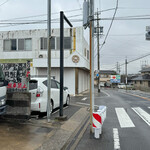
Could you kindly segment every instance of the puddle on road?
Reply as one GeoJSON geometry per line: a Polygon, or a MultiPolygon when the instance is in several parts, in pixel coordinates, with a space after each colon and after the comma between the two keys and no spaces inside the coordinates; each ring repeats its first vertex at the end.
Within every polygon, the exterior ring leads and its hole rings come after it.
{"type": "Polygon", "coordinates": [[[45,139],[47,135],[52,129],[53,128],[45,127],[39,127],[31,125],[25,124],[21,124],[13,122],[14,123],[6,122],[2,122],[0,119],[0,150],[33,150],[37,148],[42,144],[45,139]]]}

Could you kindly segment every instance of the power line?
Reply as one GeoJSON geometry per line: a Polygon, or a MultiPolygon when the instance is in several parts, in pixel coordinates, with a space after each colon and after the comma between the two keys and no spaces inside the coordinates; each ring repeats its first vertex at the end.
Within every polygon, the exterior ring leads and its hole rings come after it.
{"type": "Polygon", "coordinates": [[[116,5],[115,11],[113,17],[109,28],[106,35],[103,43],[100,49],[100,51],[106,42],[108,36],[111,28],[114,20],[115,18],[116,13],[118,8],[118,0],[117,0],[116,5]]]}
{"type": "Polygon", "coordinates": [[[78,4],[80,9],[82,8],[80,3],[79,0],[76,0],[78,4]]]}
{"type": "MultiPolygon", "coordinates": [[[[38,15],[29,16],[21,17],[13,18],[5,20],[2,21],[5,21],[17,20],[22,19],[33,18],[38,17],[47,16],[47,14],[40,14],[38,15]]],[[[76,9],[72,10],[68,10],[64,11],[65,13],[68,12],[72,12],[81,10],[83,9],[76,9]]],[[[55,15],[53,14],[59,14],[61,12],[56,12],[51,14],[55,15]]]]}
{"type": "Polygon", "coordinates": [[[150,8],[142,8],[130,7],[118,7],[118,9],[133,9],[131,10],[136,9],[150,9],[150,8]]]}
{"type": "MultiPolygon", "coordinates": [[[[148,18],[115,18],[114,20],[149,20],[150,18],[150,17],[146,17],[148,18]]],[[[113,20],[111,18],[102,18],[99,20],[113,20]]]]}
{"type": "Polygon", "coordinates": [[[0,6],[4,5],[5,4],[9,1],[11,0],[6,0],[6,1],[0,4],[0,6]]]}
{"type": "MultiPolygon", "coordinates": [[[[131,60],[127,62],[128,65],[130,63],[138,60],[148,56],[150,55],[150,53],[146,53],[148,54],[144,54],[144,55],[131,60]]],[[[123,64],[120,64],[120,66],[126,65],[124,64],[126,63],[121,63],[123,64]]],[[[117,68],[115,67],[111,69],[117,68]]]]}
{"type": "Polygon", "coordinates": [[[145,33],[139,33],[135,34],[112,34],[108,36],[136,36],[139,35],[137,36],[141,35],[145,35],[145,33]]]}

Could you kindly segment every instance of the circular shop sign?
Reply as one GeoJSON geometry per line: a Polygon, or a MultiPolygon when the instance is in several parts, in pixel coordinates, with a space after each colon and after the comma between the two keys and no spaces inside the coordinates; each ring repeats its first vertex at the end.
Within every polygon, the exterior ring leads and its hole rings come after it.
{"type": "Polygon", "coordinates": [[[74,55],[72,58],[72,60],[74,63],[78,63],[80,59],[78,55],[74,55]]]}

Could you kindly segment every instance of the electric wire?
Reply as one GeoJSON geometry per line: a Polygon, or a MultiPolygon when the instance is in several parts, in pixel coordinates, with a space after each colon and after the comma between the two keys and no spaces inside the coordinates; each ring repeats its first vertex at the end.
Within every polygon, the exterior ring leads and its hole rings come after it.
{"type": "Polygon", "coordinates": [[[0,7],[5,4],[9,1],[11,0],[6,0],[6,1],[0,4],[0,7]]]}
{"type": "Polygon", "coordinates": [[[114,20],[115,18],[116,12],[117,14],[118,4],[118,0],[117,0],[116,5],[115,11],[113,17],[109,28],[106,35],[101,47],[100,46],[100,51],[101,51],[103,47],[106,42],[108,36],[111,28],[114,20]]]}
{"type": "MultiPolygon", "coordinates": [[[[47,16],[47,14],[41,14],[37,15],[29,16],[21,17],[13,18],[5,20],[2,21],[8,21],[17,20],[30,18],[34,18],[38,17],[47,16]]],[[[83,9],[76,9],[72,10],[68,10],[64,11],[65,13],[70,12],[72,12],[81,10],[83,9]]],[[[59,12],[56,12],[52,13],[52,15],[61,13],[59,12]]]]}

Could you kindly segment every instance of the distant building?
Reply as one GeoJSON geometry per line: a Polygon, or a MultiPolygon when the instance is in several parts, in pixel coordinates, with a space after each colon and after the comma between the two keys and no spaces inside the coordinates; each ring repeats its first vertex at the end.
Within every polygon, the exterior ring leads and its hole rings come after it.
{"type": "MultiPolygon", "coordinates": [[[[37,30],[8,31],[0,32],[0,63],[25,63],[27,60],[31,62],[31,75],[47,75],[47,29],[35,29],[37,30]]],[[[64,86],[67,86],[69,89],[71,94],[77,94],[89,89],[89,47],[87,42],[84,37],[84,31],[82,27],[79,27],[71,29],[69,28],[64,29],[64,86]]],[[[60,29],[52,29],[51,49],[52,49],[51,57],[52,57],[51,61],[52,65],[52,75],[59,81],[60,52],[60,29]]]]}
{"type": "Polygon", "coordinates": [[[135,88],[141,90],[146,91],[150,91],[150,67],[145,67],[147,68],[143,68],[140,72],[142,73],[140,75],[132,79],[132,83],[133,83],[135,88]]]}
{"type": "MultiPolygon", "coordinates": [[[[110,70],[100,70],[99,75],[100,73],[100,85],[103,86],[108,86],[109,85],[110,86],[111,85],[110,81],[111,77],[111,75],[116,75],[116,71],[110,70]]],[[[94,72],[95,76],[94,84],[97,85],[98,81],[98,77],[96,77],[96,73],[97,74],[95,70],[95,74],[94,72]]]]}

